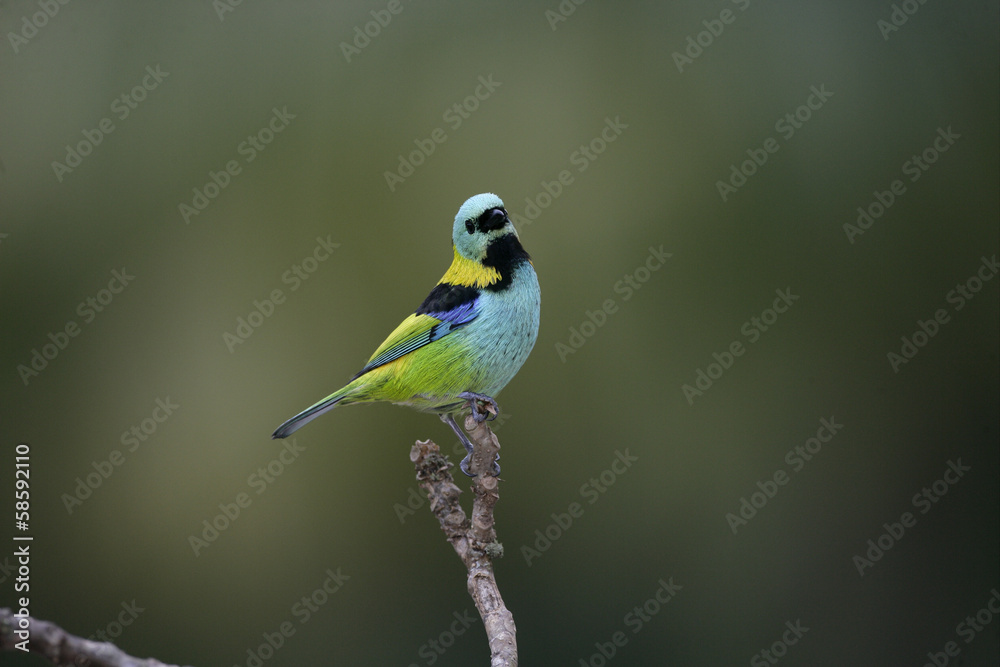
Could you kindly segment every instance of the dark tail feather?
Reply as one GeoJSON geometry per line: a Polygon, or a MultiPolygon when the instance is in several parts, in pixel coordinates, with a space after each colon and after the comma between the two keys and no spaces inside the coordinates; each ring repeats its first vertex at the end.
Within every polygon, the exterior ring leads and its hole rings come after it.
{"type": "Polygon", "coordinates": [[[287,437],[306,424],[317,417],[333,409],[345,396],[341,395],[335,394],[321,401],[288,420],[278,427],[272,435],[272,439],[282,439],[287,437]]]}

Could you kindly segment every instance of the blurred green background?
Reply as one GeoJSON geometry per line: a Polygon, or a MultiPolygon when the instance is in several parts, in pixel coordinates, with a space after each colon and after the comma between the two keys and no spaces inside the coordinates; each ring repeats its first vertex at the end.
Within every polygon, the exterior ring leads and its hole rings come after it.
{"type": "MultiPolygon", "coordinates": [[[[13,445],[31,445],[31,613],[83,636],[109,632],[132,655],[197,666],[265,665],[483,665],[489,651],[458,560],[418,496],[407,452],[416,438],[456,444],[436,418],[389,405],[340,409],[298,432],[294,458],[268,436],[279,423],[345,383],[392,328],[418,305],[449,264],[453,213],[473,193],[496,191],[517,219],[542,284],[542,326],[536,349],[500,398],[503,478],[496,521],[507,556],[496,564],[498,582],[516,621],[523,665],[768,665],[765,649],[786,665],[922,665],[953,641],[960,652],[949,664],[997,665],[1000,617],[969,636],[962,619],[985,608],[1000,580],[998,538],[998,3],[890,2],[444,3],[201,2],[80,3],[0,2],[0,261],[2,337],[0,606],[13,604],[13,445]],[[861,577],[855,560],[907,511],[916,521],[861,577]],[[197,556],[190,540],[242,493],[251,501],[197,556]],[[947,318],[911,360],[894,369],[888,358],[942,308],[947,318]],[[779,148],[724,200],[717,186],[770,139],[779,148]],[[850,239],[844,229],[899,181],[903,192],[863,234],[850,239]],[[815,436],[823,418],[844,425],[804,466],[785,455],[815,436]],[[231,160],[239,169],[196,216],[180,212],[231,160]],[[443,141],[400,183],[385,178],[438,129],[443,141]],[[66,504],[82,481],[118,450],[120,463],[85,500],[66,504]],[[323,586],[328,570],[350,578],[306,615],[301,600],[323,586]],[[913,503],[958,460],[970,470],[939,484],[934,504],[913,503]],[[285,118],[260,150],[239,146],[271,123],[276,111],[285,118]],[[764,505],[734,532],[729,523],[745,498],[764,505]],[[82,141],[88,154],[69,172],[52,168],[82,141]],[[726,370],[709,366],[736,340],[744,351],[726,370]],[[775,320],[769,312],[780,288],[799,298],[775,320]],[[225,341],[248,316],[260,325],[239,345],[225,341]],[[279,288],[284,298],[265,319],[250,313],[279,288]],[[717,377],[701,395],[684,396],[702,370],[717,377]],[[46,349],[53,358],[35,375],[18,369],[46,349]],[[576,501],[583,512],[564,530],[553,519],[576,501]],[[104,292],[115,271],[135,276],[119,294],[104,292]],[[670,578],[679,589],[667,605],[649,602],[670,578]],[[339,246],[323,262],[309,262],[320,239],[339,246]],[[294,630],[271,655],[265,641],[284,625],[294,630]],[[672,255],[654,272],[645,270],[652,249],[672,255]],[[621,474],[605,472],[626,451],[635,461],[621,474]],[[904,164],[928,149],[926,171],[904,164]],[[156,399],[177,405],[161,424],[156,399]],[[786,632],[786,622],[810,628],[800,639],[786,632]],[[315,270],[295,285],[294,266],[315,270]],[[71,320],[79,335],[59,338],[71,320]]],[[[4,665],[40,665],[40,658],[5,655],[4,665]]]]}

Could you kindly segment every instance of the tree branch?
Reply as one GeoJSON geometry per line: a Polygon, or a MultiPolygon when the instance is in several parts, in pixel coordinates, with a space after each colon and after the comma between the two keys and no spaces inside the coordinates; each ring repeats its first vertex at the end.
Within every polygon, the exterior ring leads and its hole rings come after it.
{"type": "MultiPolygon", "coordinates": [[[[459,502],[460,489],[456,486],[450,471],[453,466],[432,441],[418,442],[413,446],[410,456],[415,465],[417,478],[429,498],[431,510],[438,519],[445,534],[468,571],[467,586],[484,623],[491,651],[491,667],[517,667],[516,629],[511,612],[506,608],[498,588],[491,561],[503,555],[502,545],[497,541],[493,514],[498,498],[498,478],[491,472],[501,445],[486,422],[477,423],[470,415],[465,421],[465,428],[474,447],[469,469],[477,475],[472,482],[474,497],[471,520],[466,515],[459,502]]],[[[151,658],[140,659],[127,655],[111,643],[91,641],[72,635],[53,623],[16,615],[10,608],[0,608],[0,651],[16,651],[22,645],[56,665],[72,665],[78,667],[176,667],[151,658]],[[26,619],[29,635],[25,646],[23,631],[26,619]]]]}
{"type": "Polygon", "coordinates": [[[0,608],[0,649],[7,651],[21,650],[16,647],[24,641],[24,636],[17,633],[24,631],[26,619],[28,636],[26,647],[29,651],[43,656],[55,665],[71,665],[77,667],[178,667],[163,663],[154,659],[140,659],[127,655],[111,643],[91,641],[72,635],[53,623],[32,618],[15,615],[10,608],[0,608]]]}
{"type": "Polygon", "coordinates": [[[468,571],[467,586],[483,620],[491,651],[491,667],[517,667],[516,629],[511,612],[506,608],[498,588],[492,566],[492,559],[503,556],[503,546],[497,541],[493,514],[498,498],[498,478],[493,475],[493,464],[501,446],[486,422],[477,423],[470,415],[464,422],[474,448],[469,470],[477,475],[472,482],[474,497],[471,522],[459,503],[460,489],[456,486],[449,470],[453,466],[432,441],[418,441],[411,450],[410,456],[415,465],[417,478],[430,500],[430,509],[438,519],[445,534],[468,571]]]}

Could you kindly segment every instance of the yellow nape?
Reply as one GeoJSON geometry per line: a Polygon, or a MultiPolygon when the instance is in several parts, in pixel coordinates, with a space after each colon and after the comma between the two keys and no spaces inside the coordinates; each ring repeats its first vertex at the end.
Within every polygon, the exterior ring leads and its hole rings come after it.
{"type": "Polygon", "coordinates": [[[472,287],[482,288],[500,281],[502,276],[496,268],[483,266],[480,262],[468,259],[459,254],[455,247],[453,263],[439,282],[472,287]]]}

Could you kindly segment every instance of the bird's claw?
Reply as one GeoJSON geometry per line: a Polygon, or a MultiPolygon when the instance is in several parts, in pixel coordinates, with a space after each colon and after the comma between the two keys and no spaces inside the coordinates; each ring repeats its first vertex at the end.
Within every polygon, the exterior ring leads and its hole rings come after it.
{"type": "MultiPolygon", "coordinates": [[[[472,455],[470,452],[460,463],[459,467],[466,476],[473,478],[477,476],[477,475],[469,471],[469,467],[472,455]]],[[[491,473],[495,477],[499,477],[501,469],[497,461],[500,458],[498,453],[493,463],[491,473]]]]}
{"type": "Polygon", "coordinates": [[[458,394],[458,397],[469,401],[471,413],[476,423],[481,423],[484,421],[492,421],[496,419],[499,413],[499,408],[495,399],[484,394],[467,391],[458,394]]]}

